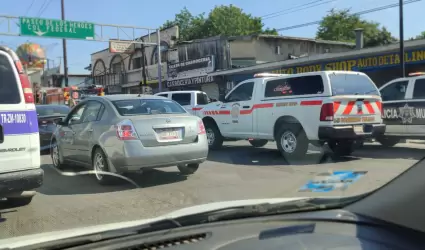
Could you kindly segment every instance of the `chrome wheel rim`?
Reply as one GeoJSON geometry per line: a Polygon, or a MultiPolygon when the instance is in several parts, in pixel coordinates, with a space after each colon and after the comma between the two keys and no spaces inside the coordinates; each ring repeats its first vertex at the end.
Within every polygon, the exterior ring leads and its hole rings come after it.
{"type": "Polygon", "coordinates": [[[215,135],[212,129],[211,128],[207,128],[209,129],[206,129],[206,133],[207,137],[208,145],[212,145],[213,144],[215,139],[215,135]]]}
{"type": "Polygon", "coordinates": [[[297,142],[296,136],[291,131],[287,131],[285,132],[284,132],[281,138],[281,144],[284,151],[288,153],[292,153],[296,150],[297,142]]]}
{"type": "Polygon", "coordinates": [[[102,181],[103,175],[100,173],[105,171],[105,164],[103,155],[99,153],[98,152],[95,156],[94,167],[95,174],[97,179],[102,181]]]}
{"type": "Polygon", "coordinates": [[[55,144],[52,149],[52,161],[54,166],[57,167],[59,164],[59,151],[58,146],[59,145],[55,144]]]}

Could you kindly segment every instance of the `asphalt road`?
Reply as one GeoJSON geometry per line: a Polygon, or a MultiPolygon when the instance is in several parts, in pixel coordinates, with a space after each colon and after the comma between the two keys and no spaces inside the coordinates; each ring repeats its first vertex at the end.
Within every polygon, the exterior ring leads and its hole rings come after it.
{"type": "MultiPolygon", "coordinates": [[[[424,156],[425,144],[401,144],[393,148],[383,148],[377,144],[368,144],[353,154],[353,156],[340,159],[323,159],[322,155],[313,148],[309,155],[301,162],[286,163],[277,151],[274,143],[270,143],[263,148],[253,148],[246,142],[227,143],[223,150],[210,152],[208,159],[194,175],[187,177],[180,175],[176,167],[129,176],[138,186],[123,181],[122,185],[104,187],[97,184],[93,175],[66,176],[51,167],[50,156],[42,156],[42,167],[45,172],[45,181],[30,205],[23,207],[0,210],[0,238],[67,229],[84,226],[154,217],[177,209],[194,205],[218,201],[259,198],[270,198],[300,196],[349,195],[359,194],[381,186],[401,173],[424,156]],[[324,193],[310,192],[299,192],[301,187],[318,174],[337,170],[368,171],[365,175],[346,189],[324,193]]],[[[67,172],[78,172],[82,169],[68,169],[67,172]]]]}

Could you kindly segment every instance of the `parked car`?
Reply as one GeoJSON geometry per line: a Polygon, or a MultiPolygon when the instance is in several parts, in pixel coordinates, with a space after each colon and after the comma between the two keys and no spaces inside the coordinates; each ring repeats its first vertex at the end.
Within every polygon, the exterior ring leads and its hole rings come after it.
{"type": "Polygon", "coordinates": [[[58,127],[53,136],[53,149],[51,154],[53,165],[59,169],[69,163],[80,165],[94,169],[97,180],[100,184],[111,184],[117,177],[104,173],[109,172],[120,174],[128,172],[136,172],[144,169],[177,166],[181,173],[187,175],[195,173],[201,163],[205,161],[208,153],[208,147],[204,125],[199,117],[189,114],[184,108],[174,101],[163,97],[150,95],[145,96],[137,95],[111,95],[88,97],[73,108],[66,118],[57,120],[58,127]]]}
{"type": "Polygon", "coordinates": [[[42,151],[50,149],[52,136],[56,128],[56,124],[53,122],[58,118],[63,118],[69,113],[70,109],[67,105],[60,105],[50,104],[48,105],[36,105],[36,109],[38,121],[40,138],[40,150],[42,151]]]}
{"type": "Polygon", "coordinates": [[[34,190],[42,185],[44,172],[40,167],[39,140],[39,132],[33,94],[30,82],[18,57],[14,51],[7,47],[0,46],[0,199],[6,198],[10,206],[20,206],[29,204],[36,193],[34,190]]]}
{"type": "Polygon", "coordinates": [[[198,115],[199,117],[199,112],[203,109],[204,105],[206,105],[212,101],[205,92],[194,90],[189,90],[185,91],[175,91],[159,92],[154,95],[166,97],[170,99],[175,101],[181,105],[190,113],[194,115],[198,115]]]}

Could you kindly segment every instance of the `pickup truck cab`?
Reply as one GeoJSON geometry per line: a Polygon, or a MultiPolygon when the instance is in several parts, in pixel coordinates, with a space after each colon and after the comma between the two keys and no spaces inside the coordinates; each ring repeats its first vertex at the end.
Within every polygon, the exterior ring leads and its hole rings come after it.
{"type": "Polygon", "coordinates": [[[240,83],[226,95],[224,102],[217,102],[206,105],[201,111],[201,117],[205,123],[210,150],[220,148],[226,139],[248,139],[252,146],[257,147],[263,146],[269,141],[276,141],[277,147],[285,158],[302,158],[307,152],[309,142],[321,146],[327,142],[332,150],[337,150],[339,155],[349,155],[354,149],[355,141],[378,135],[384,134],[386,125],[382,124],[381,111],[381,99],[378,89],[370,78],[363,73],[357,72],[335,71],[324,71],[299,74],[268,77],[262,77],[246,80],[240,83]]]}
{"type": "Polygon", "coordinates": [[[380,90],[383,102],[383,121],[386,126],[386,130],[385,135],[375,138],[379,142],[384,146],[389,147],[393,146],[405,139],[425,139],[425,73],[417,72],[419,73],[411,73],[408,77],[395,79],[387,83],[380,88],[380,90]]]}
{"type": "Polygon", "coordinates": [[[176,91],[160,92],[153,95],[162,96],[175,101],[178,103],[190,113],[194,115],[198,115],[199,111],[202,110],[203,106],[209,103],[210,99],[206,93],[201,91],[192,90],[190,91],[176,91]]]}

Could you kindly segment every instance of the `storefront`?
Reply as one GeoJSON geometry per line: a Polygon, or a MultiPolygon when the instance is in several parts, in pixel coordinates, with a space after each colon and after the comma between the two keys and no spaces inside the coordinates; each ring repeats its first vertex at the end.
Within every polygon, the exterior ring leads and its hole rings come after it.
{"type": "MultiPolygon", "coordinates": [[[[265,72],[285,74],[291,74],[329,70],[358,71],[366,73],[375,83],[380,88],[384,83],[401,76],[400,66],[400,59],[398,51],[398,43],[393,45],[370,48],[340,53],[326,54],[291,60],[269,63],[239,69],[210,73],[211,76],[223,76],[228,86],[234,86],[241,81],[252,78],[254,74],[265,72]]],[[[425,71],[425,40],[417,40],[413,41],[406,41],[405,46],[405,54],[406,74],[413,72],[425,71]]]]}
{"type": "Polygon", "coordinates": [[[218,99],[219,95],[219,88],[217,80],[214,76],[209,76],[208,73],[214,72],[215,68],[215,56],[207,56],[207,57],[170,64],[168,64],[168,79],[166,85],[168,89],[173,91],[184,90],[198,90],[206,92],[209,97],[214,99],[218,99]]]}

